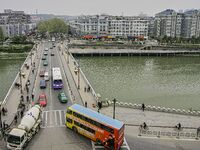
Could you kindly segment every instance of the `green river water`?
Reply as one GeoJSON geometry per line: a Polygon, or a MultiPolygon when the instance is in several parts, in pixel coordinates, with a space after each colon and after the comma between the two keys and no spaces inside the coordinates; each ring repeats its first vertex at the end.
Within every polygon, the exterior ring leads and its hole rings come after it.
{"type": "Polygon", "coordinates": [[[116,98],[118,101],[136,103],[143,103],[152,105],[169,107],[174,108],[182,108],[187,109],[200,110],[200,56],[189,56],[187,57],[81,57],[77,58],[80,66],[90,82],[97,93],[100,93],[102,100],[116,98]]]}

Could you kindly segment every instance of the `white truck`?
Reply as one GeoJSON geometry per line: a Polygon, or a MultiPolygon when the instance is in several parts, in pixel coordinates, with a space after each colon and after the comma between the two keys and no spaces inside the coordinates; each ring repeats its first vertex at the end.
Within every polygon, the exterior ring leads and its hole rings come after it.
{"type": "Polygon", "coordinates": [[[20,150],[24,148],[25,148],[28,143],[37,132],[39,131],[41,122],[42,122],[41,117],[41,107],[38,105],[36,105],[34,106],[28,110],[22,119],[20,123],[17,128],[12,128],[10,132],[8,133],[7,140],[7,148],[10,149],[20,150]]]}

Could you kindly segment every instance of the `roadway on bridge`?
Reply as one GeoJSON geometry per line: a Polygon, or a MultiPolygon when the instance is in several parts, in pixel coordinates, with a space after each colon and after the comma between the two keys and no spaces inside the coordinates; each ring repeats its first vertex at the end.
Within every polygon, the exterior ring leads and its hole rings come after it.
{"type": "Polygon", "coordinates": [[[64,91],[66,95],[69,95],[66,77],[65,75],[70,73],[63,68],[63,67],[57,47],[50,49],[53,43],[49,42],[42,42],[40,46],[40,48],[39,53],[40,53],[38,61],[39,61],[39,65],[37,74],[36,79],[34,93],[35,97],[35,101],[36,103],[39,96],[39,94],[44,92],[47,96],[48,100],[47,105],[44,109],[43,113],[42,114],[42,118],[43,122],[41,126],[41,131],[32,139],[27,148],[27,149],[32,150],[38,149],[39,150],[48,150],[52,149],[61,150],[66,149],[77,150],[81,149],[90,150],[91,148],[91,144],[90,140],[86,139],[86,138],[74,133],[74,132],[70,130],[65,127],[65,113],[67,106],[71,105],[73,103],[70,101],[66,104],[64,104],[60,103],[57,97],[60,91],[64,91]],[[63,90],[53,90],[51,84],[52,86],[51,75],[51,68],[54,67],[60,67],[61,69],[63,80],[64,86],[63,90]],[[40,70],[44,70],[49,72],[50,78],[48,82],[47,87],[46,89],[40,89],[39,84],[40,80],[42,79],[39,75],[40,70]],[[49,48],[47,58],[48,62],[48,66],[43,66],[43,60],[41,60],[41,59],[43,55],[45,46],[49,48]],[[56,55],[54,56],[50,56],[51,52],[52,52],[56,55]]]}

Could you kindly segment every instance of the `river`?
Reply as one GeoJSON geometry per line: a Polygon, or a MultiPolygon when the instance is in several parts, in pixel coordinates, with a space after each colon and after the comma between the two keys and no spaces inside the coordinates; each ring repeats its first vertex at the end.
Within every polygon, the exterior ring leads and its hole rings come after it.
{"type": "Polygon", "coordinates": [[[26,54],[0,54],[0,101],[3,101],[12,83],[16,76],[16,75],[20,68],[26,57],[26,54]]]}
{"type": "Polygon", "coordinates": [[[188,56],[186,57],[81,57],[77,58],[81,68],[91,83],[96,92],[101,94],[102,101],[103,100],[107,99],[111,100],[115,98],[119,101],[125,102],[138,103],[142,103],[159,106],[163,106],[173,108],[191,109],[196,110],[200,110],[200,60],[199,56],[188,56]]]}

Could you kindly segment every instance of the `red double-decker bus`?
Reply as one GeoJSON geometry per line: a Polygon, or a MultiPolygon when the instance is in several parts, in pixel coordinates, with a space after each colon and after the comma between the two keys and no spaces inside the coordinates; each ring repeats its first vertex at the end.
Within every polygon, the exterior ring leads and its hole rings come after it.
{"type": "Polygon", "coordinates": [[[124,139],[124,123],[115,119],[113,119],[107,116],[97,112],[90,109],[77,104],[75,104],[69,107],[68,107],[66,115],[66,126],[74,131],[87,137],[96,142],[100,143],[106,147],[115,150],[121,149],[120,148],[123,143],[124,139]]]}

